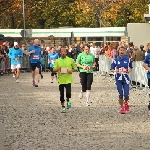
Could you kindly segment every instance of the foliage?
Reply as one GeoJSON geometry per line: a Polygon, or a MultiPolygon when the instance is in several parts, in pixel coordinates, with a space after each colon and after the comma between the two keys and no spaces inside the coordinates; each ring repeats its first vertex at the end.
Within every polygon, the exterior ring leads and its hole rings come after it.
{"type": "MultiPolygon", "coordinates": [[[[25,12],[26,28],[56,28],[64,26],[83,27],[92,27],[115,26],[125,26],[129,23],[136,23],[145,22],[144,15],[146,13],[148,13],[148,4],[150,4],[150,0],[25,0],[25,12]]],[[[0,0],[0,18],[1,16],[0,28],[23,28],[22,0],[0,0]]]]}

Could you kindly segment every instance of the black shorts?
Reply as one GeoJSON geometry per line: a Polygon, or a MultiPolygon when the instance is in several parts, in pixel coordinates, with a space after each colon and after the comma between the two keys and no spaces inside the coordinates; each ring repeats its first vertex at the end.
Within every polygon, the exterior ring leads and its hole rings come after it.
{"type": "Polygon", "coordinates": [[[40,62],[36,62],[38,63],[30,63],[31,70],[34,71],[35,71],[36,68],[40,68],[39,69],[41,68],[40,62]]]}

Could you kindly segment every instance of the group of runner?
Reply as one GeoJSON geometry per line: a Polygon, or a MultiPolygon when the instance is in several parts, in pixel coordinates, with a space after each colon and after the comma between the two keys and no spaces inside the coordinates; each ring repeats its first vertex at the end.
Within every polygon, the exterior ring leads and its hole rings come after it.
{"type": "MultiPolygon", "coordinates": [[[[98,52],[95,46],[91,47],[87,44],[85,44],[83,50],[83,52],[78,55],[76,61],[76,62],[71,58],[67,56],[67,52],[66,47],[61,47],[60,54],[59,56],[57,52],[55,52],[54,48],[51,48],[51,52],[48,56],[48,62],[50,66],[51,74],[51,83],[53,83],[54,77],[55,76],[58,80],[60,96],[60,100],[62,108],[61,112],[64,113],[66,112],[66,107],[67,109],[72,108],[70,98],[71,100],[71,85],[73,82],[73,78],[72,73],[78,68],[79,72],[80,80],[82,87],[79,97],[83,99],[83,93],[86,93],[86,98],[85,102],[87,106],[90,106],[91,87],[93,82],[93,73],[95,69],[97,66],[98,60],[97,58],[98,52]],[[64,87],[66,90],[66,100],[65,100],[64,87]],[[65,105],[65,101],[67,102],[67,108],[65,105]]],[[[117,89],[119,94],[120,114],[125,114],[128,110],[129,112],[129,92],[130,88],[129,87],[130,83],[129,74],[132,70],[132,62],[128,56],[126,55],[126,51],[125,47],[121,46],[119,49],[118,57],[114,59],[112,64],[111,65],[111,71],[115,73],[116,73],[115,77],[117,89]]],[[[30,57],[30,64],[32,72],[32,84],[34,87],[38,87],[38,84],[41,77],[40,72],[41,65],[42,51],[41,47],[39,45],[39,40],[35,38],[33,45],[29,47],[28,51],[23,53],[21,48],[20,50],[18,43],[16,42],[14,43],[14,47],[10,50],[8,55],[11,59],[11,68],[14,76],[15,76],[17,84],[19,80],[21,64],[20,58],[22,58],[24,53],[30,57]]],[[[148,55],[144,61],[144,63],[145,63],[149,62],[147,61],[149,56],[148,55]]],[[[148,70],[150,69],[146,67],[148,66],[143,66],[148,70]]]]}

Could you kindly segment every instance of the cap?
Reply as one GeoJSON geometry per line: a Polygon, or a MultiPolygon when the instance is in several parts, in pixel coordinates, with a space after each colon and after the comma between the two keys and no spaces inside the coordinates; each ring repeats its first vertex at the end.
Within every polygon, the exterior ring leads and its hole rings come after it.
{"type": "Polygon", "coordinates": [[[14,46],[18,45],[18,43],[16,42],[14,42],[14,46]]]}

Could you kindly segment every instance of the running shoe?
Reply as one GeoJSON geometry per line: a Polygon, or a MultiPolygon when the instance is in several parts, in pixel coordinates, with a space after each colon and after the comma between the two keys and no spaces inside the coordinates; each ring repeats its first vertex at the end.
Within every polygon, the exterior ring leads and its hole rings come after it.
{"type": "Polygon", "coordinates": [[[90,106],[89,102],[86,102],[86,106],[90,106]]]}
{"type": "Polygon", "coordinates": [[[125,111],[129,111],[129,104],[127,103],[125,103],[125,111]]]}
{"type": "Polygon", "coordinates": [[[82,99],[83,97],[83,92],[81,91],[79,95],[79,98],[82,99]]]}
{"type": "Polygon", "coordinates": [[[123,114],[125,114],[125,108],[124,107],[120,109],[120,113],[123,114]]]}
{"type": "Polygon", "coordinates": [[[62,107],[61,113],[66,113],[66,108],[64,107],[62,107]]]}
{"type": "Polygon", "coordinates": [[[72,106],[70,101],[67,101],[67,109],[71,108],[72,106]]]}
{"type": "Polygon", "coordinates": [[[34,87],[38,87],[38,85],[34,85],[34,87]]]}
{"type": "Polygon", "coordinates": [[[14,79],[16,77],[14,73],[13,76],[14,79]]]}
{"type": "Polygon", "coordinates": [[[41,79],[43,79],[43,75],[41,73],[41,79]]]}
{"type": "Polygon", "coordinates": [[[35,81],[33,79],[32,84],[32,86],[35,86],[35,81]]]}
{"type": "Polygon", "coordinates": [[[19,83],[19,79],[16,79],[16,83],[19,83]]]}

